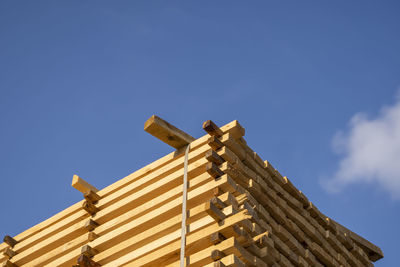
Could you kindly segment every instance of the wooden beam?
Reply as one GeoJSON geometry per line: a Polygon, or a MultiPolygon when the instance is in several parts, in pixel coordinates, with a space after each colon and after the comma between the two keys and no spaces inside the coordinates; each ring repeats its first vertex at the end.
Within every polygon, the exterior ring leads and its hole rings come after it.
{"type": "Polygon", "coordinates": [[[162,141],[175,148],[179,149],[187,145],[195,140],[193,137],[181,130],[162,119],[155,115],[153,115],[146,121],[144,126],[144,130],[162,141]]]}
{"type": "Polygon", "coordinates": [[[84,194],[90,192],[91,189],[94,192],[98,192],[99,190],[92,185],[87,182],[83,179],[77,175],[74,175],[72,181],[72,187],[73,187],[84,194]]]}
{"type": "Polygon", "coordinates": [[[84,255],[80,255],[77,261],[78,265],[78,266],[83,267],[100,267],[101,265],[97,263],[88,257],[89,256],[84,255]]]}
{"type": "Polygon", "coordinates": [[[3,251],[2,255],[3,254],[4,255],[9,259],[10,259],[17,254],[16,253],[16,252],[11,249],[12,248],[6,247],[3,251]]]}
{"type": "Polygon", "coordinates": [[[100,201],[100,196],[92,190],[88,190],[90,191],[84,193],[83,195],[86,200],[91,202],[95,204],[99,199],[100,201]]]}
{"type": "Polygon", "coordinates": [[[90,220],[86,221],[85,226],[84,226],[89,232],[94,230],[98,225],[99,227],[99,224],[95,221],[91,219],[88,219],[90,220]]]}
{"type": "MultiPolygon", "coordinates": [[[[138,188],[135,182],[154,173],[153,177],[164,176],[172,170],[175,170],[181,164],[180,159],[184,155],[175,151],[161,158],[103,189],[97,193],[101,197],[99,207],[101,209],[108,206],[108,203],[113,203],[119,200],[131,192],[132,188],[138,188]]],[[[20,252],[24,251],[29,253],[28,249],[36,244],[41,240],[46,239],[75,224],[80,220],[88,217],[87,213],[81,209],[83,201],[80,201],[50,218],[36,225],[17,235],[15,239],[19,241],[16,245],[16,251],[20,252]]],[[[221,127],[221,130],[225,133],[239,133],[243,132],[236,120],[221,127]]],[[[191,153],[206,144],[210,136],[208,134],[196,140],[191,145],[191,153]]],[[[0,250],[4,249],[9,245],[3,242],[0,246],[0,250]]],[[[0,256],[0,262],[6,259],[2,256],[0,256]]],[[[201,151],[193,154],[199,154],[204,153],[201,151]]],[[[210,146],[204,146],[205,150],[210,146]]]]}
{"type": "Polygon", "coordinates": [[[19,267],[10,261],[8,260],[7,260],[6,261],[2,263],[1,267],[19,267]]]}
{"type": "Polygon", "coordinates": [[[223,135],[223,133],[221,129],[213,122],[210,120],[208,120],[203,123],[203,128],[206,132],[212,136],[214,136],[219,137],[223,135]]]}
{"type": "Polygon", "coordinates": [[[86,256],[90,258],[91,258],[95,255],[99,253],[98,252],[97,250],[92,248],[92,247],[88,245],[84,245],[81,249],[81,254],[86,256]]]}
{"type": "Polygon", "coordinates": [[[8,235],[6,235],[5,237],[4,235],[3,241],[7,244],[12,248],[18,243],[15,239],[8,235]]]}

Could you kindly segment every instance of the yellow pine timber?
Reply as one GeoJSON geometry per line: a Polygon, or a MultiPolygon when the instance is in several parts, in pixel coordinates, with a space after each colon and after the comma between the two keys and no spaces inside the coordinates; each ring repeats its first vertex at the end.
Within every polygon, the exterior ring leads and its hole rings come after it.
{"type": "MultiPolygon", "coordinates": [[[[266,199],[266,195],[261,194],[259,191],[259,188],[264,188],[266,187],[261,187],[254,183],[255,188],[258,188],[258,190],[254,191],[254,187],[250,187],[253,189],[253,193],[259,192],[258,197],[260,199],[265,199],[262,203],[268,207],[270,212],[272,212],[275,217],[280,223],[284,224],[286,216],[285,215],[286,212],[282,212],[282,210],[285,211],[290,208],[289,213],[292,217],[292,218],[296,218],[297,222],[302,221],[303,225],[307,227],[306,231],[315,241],[322,245],[321,237],[316,233],[316,229],[311,226],[306,220],[302,219],[300,214],[296,214],[297,212],[288,206],[284,200],[278,196],[277,201],[278,206],[273,205],[268,205],[271,203],[266,199]],[[280,207],[281,209],[277,208],[280,207]]],[[[229,134],[226,134],[221,137],[221,141],[227,146],[227,149],[234,149],[236,155],[242,155],[238,158],[242,161],[249,164],[255,171],[262,175],[265,175],[262,169],[258,165],[251,157],[251,155],[246,154],[246,151],[237,144],[236,141],[229,137],[229,134]]],[[[282,178],[285,182],[282,184],[288,184],[287,178],[282,178]]],[[[233,161],[238,162],[237,158],[233,161]]],[[[304,212],[302,209],[296,209],[304,212]]],[[[233,157],[231,154],[231,161],[233,157]]],[[[229,160],[228,157],[224,159],[229,160]]]]}
{"type": "MultiPolygon", "coordinates": [[[[106,228],[101,228],[102,224],[93,231],[100,237],[90,242],[90,246],[101,252],[108,247],[112,241],[111,245],[120,242],[124,235],[142,223],[138,223],[143,217],[140,217],[135,220],[129,222],[105,234],[101,231],[106,231],[106,228]]],[[[213,190],[215,187],[219,187],[229,192],[234,192],[236,186],[226,174],[217,181],[212,181],[191,191],[188,192],[188,207],[190,207],[199,204],[206,199],[212,198],[213,194],[213,190]],[[196,203],[192,201],[196,199],[196,203]]],[[[173,207],[179,214],[179,208],[181,205],[181,195],[160,208],[150,213],[144,213],[144,218],[150,219],[154,218],[155,214],[159,214],[163,211],[168,213],[173,207]]],[[[75,250],[65,255],[50,263],[49,266],[65,266],[72,262],[77,255],[79,255],[79,251],[75,250]]],[[[169,198],[163,197],[158,203],[156,199],[149,203],[145,203],[144,208],[138,207],[140,209],[152,207],[152,203],[155,206],[163,201],[168,200],[169,198]]],[[[182,187],[180,187],[181,191],[182,187]]]]}
{"type": "Polygon", "coordinates": [[[335,224],[338,229],[343,232],[347,233],[348,236],[359,246],[365,251],[371,261],[375,262],[383,257],[383,253],[380,248],[357,234],[348,229],[339,223],[332,219],[331,220],[333,224],[335,224]]]}
{"type": "MultiPolygon", "coordinates": [[[[118,266],[122,265],[131,266],[149,266],[157,264],[157,262],[161,262],[166,259],[171,255],[180,250],[180,239],[173,237],[167,236],[162,239],[154,241],[144,246],[121,257],[117,260],[104,265],[105,266],[118,266]],[[155,246],[159,247],[165,245],[163,247],[154,251],[155,246]]],[[[234,225],[246,220],[251,219],[251,216],[247,214],[246,209],[231,216],[226,218],[223,222],[219,223],[215,222],[199,231],[193,233],[189,233],[186,238],[186,244],[188,249],[195,244],[195,243],[207,238],[211,233],[218,232],[222,232],[234,225]]]]}
{"type": "MultiPolygon", "coordinates": [[[[98,195],[103,198],[122,188],[140,178],[162,167],[167,166],[170,162],[183,157],[183,151],[175,151],[155,161],[127,176],[99,191],[98,195]]],[[[19,242],[20,242],[45,229],[57,222],[62,221],[67,217],[81,209],[82,201],[77,203],[58,213],[46,220],[30,228],[14,237],[19,242]]],[[[232,135],[237,136],[244,135],[244,128],[235,120],[219,128],[225,133],[229,131],[232,135]]],[[[208,134],[192,142],[191,149],[192,150],[207,143],[209,136],[208,134]]],[[[0,249],[1,250],[8,246],[7,244],[1,242],[0,249]]]]}
{"type": "Polygon", "coordinates": [[[217,262],[208,264],[203,266],[204,267],[246,267],[246,264],[239,259],[236,255],[232,254],[221,259],[217,262]]]}
{"type": "Polygon", "coordinates": [[[82,193],[86,193],[91,191],[95,192],[95,193],[99,191],[97,188],[90,184],[86,181],[77,175],[73,175],[72,184],[70,185],[82,193]]]}
{"type": "Polygon", "coordinates": [[[153,114],[144,124],[144,130],[162,141],[171,146],[177,149],[179,149],[187,145],[195,140],[193,137],[164,120],[153,114]]]}
{"type": "MultiPolygon", "coordinates": [[[[34,266],[42,265],[46,264],[52,260],[60,254],[65,253],[75,248],[79,248],[80,247],[87,242],[87,238],[84,234],[66,244],[56,248],[49,252],[30,262],[22,266],[34,266]]],[[[202,205],[189,211],[193,216],[203,215],[200,217],[206,216],[206,212],[204,210],[204,206],[202,205]],[[198,211],[200,207],[202,212],[198,211]]],[[[97,233],[103,235],[105,230],[109,230],[106,227],[116,223],[111,221],[109,223],[102,225],[103,231],[100,229],[97,233]]],[[[228,192],[220,196],[221,200],[228,203],[231,197],[228,192]]],[[[155,212],[151,212],[145,217],[154,218],[154,214],[159,216],[159,207],[155,212]]],[[[123,215],[128,218],[134,218],[133,210],[123,215]]],[[[154,204],[152,201],[154,205],[158,203],[156,199],[154,204]]],[[[189,223],[193,218],[189,218],[189,223]]],[[[113,219],[121,219],[120,217],[113,219]]],[[[166,209],[164,205],[162,208],[166,209]]]]}
{"type": "MultiPolygon", "coordinates": [[[[130,206],[137,205],[148,202],[152,199],[155,190],[161,190],[167,191],[171,188],[167,185],[172,181],[176,181],[176,185],[180,186],[181,180],[182,172],[176,171],[176,172],[153,183],[134,194],[132,194],[99,211],[94,218],[97,223],[102,224],[110,218],[112,218],[124,213],[128,210],[130,206]]],[[[34,245],[31,250],[26,250],[21,252],[15,257],[14,262],[20,265],[26,263],[37,255],[45,253],[52,248],[61,244],[66,241],[68,237],[72,239],[86,232],[82,227],[80,222],[79,222],[71,226],[34,245]]],[[[201,172],[201,166],[207,163],[206,158],[202,158],[188,166],[189,174],[189,180],[193,175],[192,170],[197,170],[197,172],[201,172]]],[[[151,179],[150,175],[142,179],[151,179]]],[[[100,200],[98,204],[100,207],[100,200]]]]}
{"type": "MultiPolygon", "coordinates": [[[[265,161],[264,164],[265,169],[271,174],[272,178],[285,189],[293,196],[305,206],[308,206],[309,201],[308,200],[301,191],[298,190],[290,181],[287,177],[282,177],[276,169],[267,161],[265,161]]],[[[369,257],[370,260],[375,261],[383,257],[383,254],[379,247],[376,246],[360,236],[336,222],[337,225],[342,231],[347,232],[353,241],[357,241],[358,245],[364,249],[369,257]]],[[[223,138],[229,139],[225,141],[225,143],[223,139],[221,141],[228,147],[235,150],[237,155],[241,156],[241,160],[248,164],[256,170],[258,169],[257,164],[258,160],[252,160],[251,155],[247,154],[245,148],[244,152],[239,150],[239,146],[248,146],[242,142],[236,142],[231,138],[227,138],[230,134],[225,134],[223,138]]],[[[325,215],[321,214],[317,214],[322,218],[325,215]]],[[[323,225],[327,224],[321,221],[320,223],[323,225]]],[[[247,151],[248,153],[251,149],[247,151]]]]}
{"type": "MultiPolygon", "coordinates": [[[[88,217],[87,213],[80,209],[75,213],[61,221],[58,222],[45,229],[34,236],[25,241],[18,243],[15,249],[21,254],[23,252],[29,248],[36,244],[44,241],[46,237],[53,237],[54,233],[58,233],[65,229],[65,227],[70,228],[72,223],[76,223],[77,219],[88,217]]],[[[102,209],[106,204],[114,201],[118,199],[123,199],[123,196],[130,192],[141,188],[141,186],[150,179],[152,179],[163,176],[159,172],[153,173],[140,179],[133,183],[125,187],[111,195],[101,200],[97,205],[102,209]]],[[[199,150],[192,151],[192,155],[196,158],[201,157],[204,152],[208,149],[207,145],[203,145],[199,150]]],[[[179,177],[182,171],[179,168],[176,172],[179,177]]],[[[169,167],[173,167],[176,165],[170,164],[169,167]]],[[[19,257],[23,257],[26,253],[19,256],[19,257]]],[[[168,188],[163,187],[164,191],[168,188]]],[[[202,160],[206,163],[204,159],[202,160]]]]}
{"type": "MultiPolygon", "coordinates": [[[[104,251],[96,255],[94,259],[101,264],[105,264],[109,262],[117,259],[122,256],[151,242],[167,235],[175,236],[175,238],[180,238],[180,232],[181,214],[174,217],[160,222],[153,227],[139,233],[135,235],[131,235],[131,237],[104,251]]],[[[195,221],[188,225],[188,228],[191,230],[187,233],[193,232],[215,222],[212,218],[208,216],[207,216],[195,221]]],[[[231,205],[223,210],[223,213],[227,216],[231,215],[234,211],[231,205]]]]}
{"type": "MultiPolygon", "coordinates": [[[[232,238],[227,239],[216,245],[210,246],[205,249],[193,254],[186,257],[186,262],[185,263],[187,267],[200,267],[212,262],[213,261],[210,256],[213,250],[218,250],[224,253],[225,255],[234,254],[238,257],[241,257],[240,252],[235,247],[240,246],[239,242],[233,237],[232,238]]],[[[174,262],[164,267],[174,267],[179,266],[179,260],[174,262]]]]}

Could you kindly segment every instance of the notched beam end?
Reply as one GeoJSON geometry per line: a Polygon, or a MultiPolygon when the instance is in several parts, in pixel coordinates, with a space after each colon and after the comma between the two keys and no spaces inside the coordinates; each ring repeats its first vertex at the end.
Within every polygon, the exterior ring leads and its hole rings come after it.
{"type": "Polygon", "coordinates": [[[210,235],[210,242],[215,245],[221,242],[226,239],[220,232],[215,232],[210,235]]]}
{"type": "Polygon", "coordinates": [[[225,215],[222,211],[217,208],[215,204],[213,204],[211,200],[207,202],[206,202],[205,206],[205,210],[209,216],[210,215],[215,221],[219,222],[225,219],[226,216],[225,215]]]}
{"type": "Polygon", "coordinates": [[[211,175],[213,178],[217,178],[225,174],[224,172],[220,170],[220,169],[215,163],[211,162],[210,162],[206,164],[206,169],[207,173],[211,175]]]}
{"type": "Polygon", "coordinates": [[[8,260],[7,260],[1,264],[1,267],[19,267],[17,265],[8,260]]]}
{"type": "Polygon", "coordinates": [[[211,258],[213,261],[217,261],[223,258],[224,256],[225,258],[225,254],[221,251],[217,249],[215,251],[214,249],[211,253],[211,258]]]}
{"type": "Polygon", "coordinates": [[[209,150],[205,153],[205,157],[209,162],[213,162],[218,165],[222,164],[222,163],[226,161],[219,155],[218,154],[218,153],[213,150],[209,150]]]}
{"type": "Polygon", "coordinates": [[[86,256],[90,258],[91,258],[95,255],[98,254],[98,251],[90,246],[88,245],[84,245],[81,249],[81,254],[86,256]]]}
{"type": "Polygon", "coordinates": [[[16,255],[17,253],[10,248],[8,247],[4,249],[2,253],[3,255],[9,259],[10,259],[16,255]]]}
{"type": "Polygon", "coordinates": [[[207,142],[210,147],[214,150],[217,150],[223,147],[225,145],[215,136],[211,136],[208,140],[207,142]]]}
{"type": "Polygon", "coordinates": [[[100,200],[100,196],[95,192],[92,190],[88,190],[90,191],[85,192],[83,195],[86,200],[91,202],[94,203],[95,203],[100,200]]]}
{"type": "Polygon", "coordinates": [[[87,221],[86,222],[84,226],[89,232],[93,231],[99,224],[95,221],[91,219],[90,219],[87,221]]]}
{"type": "Polygon", "coordinates": [[[219,137],[223,135],[223,133],[221,129],[213,122],[210,120],[208,120],[203,123],[203,128],[206,132],[212,136],[214,136],[219,137]]]}
{"type": "Polygon", "coordinates": [[[91,202],[87,201],[84,201],[82,205],[82,208],[91,215],[93,215],[98,212],[99,209],[91,202]]]}

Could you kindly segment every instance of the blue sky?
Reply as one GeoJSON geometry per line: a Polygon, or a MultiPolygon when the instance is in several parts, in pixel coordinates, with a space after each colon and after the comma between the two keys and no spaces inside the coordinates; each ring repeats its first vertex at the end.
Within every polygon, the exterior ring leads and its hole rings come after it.
{"type": "Polygon", "coordinates": [[[246,139],[251,147],[286,175],[326,214],[381,247],[386,257],[375,266],[396,266],[397,261],[400,217],[400,123],[400,103],[397,97],[400,86],[400,5],[398,1],[93,1],[0,1],[0,168],[2,183],[3,218],[0,222],[0,234],[15,235],[80,200],[81,194],[69,186],[75,172],[96,186],[102,188],[170,152],[171,148],[143,131],[144,121],[154,113],[196,137],[202,136],[201,122],[210,119],[221,125],[236,119],[246,128],[246,139]]]}

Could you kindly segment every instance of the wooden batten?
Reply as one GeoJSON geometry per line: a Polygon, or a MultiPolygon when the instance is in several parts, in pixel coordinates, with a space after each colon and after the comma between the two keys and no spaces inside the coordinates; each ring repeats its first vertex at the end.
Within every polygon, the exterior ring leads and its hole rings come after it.
{"type": "Polygon", "coordinates": [[[18,267],[17,265],[8,260],[4,261],[1,265],[1,267],[18,267]]]}
{"type": "Polygon", "coordinates": [[[221,137],[223,135],[223,131],[213,122],[210,120],[208,120],[203,123],[203,128],[206,132],[212,136],[221,137]]]}
{"type": "Polygon", "coordinates": [[[86,200],[91,202],[95,204],[96,202],[100,200],[100,196],[95,192],[92,190],[88,190],[90,191],[85,192],[83,195],[86,200]]]}
{"type": "Polygon", "coordinates": [[[187,145],[195,140],[193,137],[181,130],[169,123],[155,115],[153,115],[146,121],[144,126],[144,130],[162,141],[171,146],[177,149],[179,149],[187,145]]]}
{"type": "Polygon", "coordinates": [[[101,267],[101,265],[94,261],[89,257],[83,254],[79,256],[77,260],[78,265],[76,266],[83,267],[101,267]]]}
{"type": "Polygon", "coordinates": [[[15,240],[15,239],[8,235],[6,235],[5,237],[4,235],[3,242],[7,244],[12,248],[19,242],[15,240]]]}
{"type": "Polygon", "coordinates": [[[10,248],[8,247],[7,247],[3,250],[2,254],[8,258],[9,259],[10,259],[16,255],[17,253],[10,248]]]}
{"type": "Polygon", "coordinates": [[[77,175],[74,175],[72,181],[72,187],[73,187],[84,194],[90,192],[88,191],[92,191],[95,193],[99,191],[99,190],[92,185],[87,182],[83,179],[77,175]]]}

